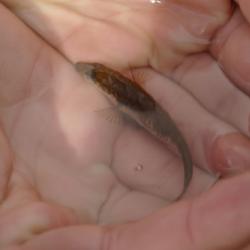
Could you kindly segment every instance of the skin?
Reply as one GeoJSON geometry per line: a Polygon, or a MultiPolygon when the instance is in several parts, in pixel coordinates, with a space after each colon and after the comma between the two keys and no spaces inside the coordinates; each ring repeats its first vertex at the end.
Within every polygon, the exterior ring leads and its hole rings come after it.
{"type": "Polygon", "coordinates": [[[0,83],[1,124],[0,139],[1,160],[0,189],[1,204],[0,215],[0,245],[3,250],[75,249],[130,249],[163,250],[170,246],[174,250],[190,249],[205,250],[235,249],[246,250],[250,248],[250,208],[249,193],[250,189],[249,160],[249,72],[248,68],[250,7],[248,1],[238,1],[239,6],[232,12],[232,1],[221,0],[203,1],[167,1],[165,8],[157,9],[138,0],[139,7],[132,1],[81,1],[82,5],[75,6],[76,1],[62,1],[58,4],[49,4],[53,1],[6,1],[0,5],[0,30],[1,34],[0,83]],[[172,204],[168,202],[180,192],[182,180],[182,163],[168,149],[141,130],[122,125],[112,126],[94,111],[108,107],[107,99],[91,85],[84,83],[71,64],[78,61],[96,61],[126,73],[132,68],[133,75],[161,106],[170,112],[186,138],[195,161],[194,176],[186,199],[172,204]],[[215,172],[221,172],[222,178],[212,188],[205,192],[216,181],[215,172]],[[105,227],[98,224],[110,224],[105,227]]]}

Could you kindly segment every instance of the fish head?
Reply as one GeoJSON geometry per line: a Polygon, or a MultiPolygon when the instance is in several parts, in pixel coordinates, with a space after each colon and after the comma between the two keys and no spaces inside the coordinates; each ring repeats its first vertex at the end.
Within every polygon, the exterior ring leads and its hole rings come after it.
{"type": "Polygon", "coordinates": [[[88,78],[93,79],[95,75],[96,65],[93,63],[77,62],[75,65],[76,70],[83,76],[87,76],[88,78]]]}

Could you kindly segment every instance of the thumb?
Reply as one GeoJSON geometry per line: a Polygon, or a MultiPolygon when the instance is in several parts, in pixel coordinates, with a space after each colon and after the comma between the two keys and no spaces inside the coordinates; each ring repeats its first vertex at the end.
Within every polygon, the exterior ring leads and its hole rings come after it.
{"type": "Polygon", "coordinates": [[[199,250],[242,249],[250,245],[250,201],[249,197],[250,187],[250,174],[246,174],[229,179],[221,181],[212,189],[204,195],[192,200],[182,201],[172,205],[148,217],[143,220],[131,223],[109,227],[91,226],[78,226],[59,229],[41,235],[28,242],[20,248],[7,249],[10,250],[50,250],[55,249],[66,250],[109,250],[113,249],[120,250],[138,250],[142,249],[147,250],[163,250],[167,249],[176,250],[199,250]]]}

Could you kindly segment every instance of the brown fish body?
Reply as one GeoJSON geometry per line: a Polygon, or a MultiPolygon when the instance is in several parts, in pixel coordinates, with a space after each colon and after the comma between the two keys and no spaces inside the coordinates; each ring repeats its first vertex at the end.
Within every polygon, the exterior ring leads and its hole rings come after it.
{"type": "Polygon", "coordinates": [[[84,72],[88,76],[102,89],[107,93],[113,96],[119,103],[131,108],[132,109],[140,111],[147,111],[154,110],[156,104],[153,98],[145,92],[143,88],[139,85],[115,71],[106,67],[101,64],[96,63],[90,64],[82,63],[78,63],[76,67],[79,72],[84,72]]]}
{"type": "Polygon", "coordinates": [[[184,187],[178,199],[183,195],[188,187],[193,175],[193,167],[191,154],[187,144],[181,133],[168,113],[162,109],[148,93],[138,84],[125,77],[121,74],[101,64],[95,63],[85,63],[81,62],[76,64],[76,69],[82,74],[89,77],[92,80],[106,93],[115,98],[119,105],[121,111],[127,114],[135,120],[139,124],[152,134],[164,141],[164,139],[169,138],[176,145],[184,163],[184,187]]]}

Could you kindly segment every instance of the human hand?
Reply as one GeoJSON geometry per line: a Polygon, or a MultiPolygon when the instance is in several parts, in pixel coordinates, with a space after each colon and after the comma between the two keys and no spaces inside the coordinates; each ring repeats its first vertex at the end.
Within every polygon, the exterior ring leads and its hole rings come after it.
{"type": "Polygon", "coordinates": [[[249,249],[250,224],[248,219],[250,210],[249,191],[250,173],[227,180],[221,181],[207,193],[193,200],[180,201],[165,208],[142,220],[126,224],[117,225],[110,227],[104,227],[93,225],[87,225],[67,227],[58,229],[42,234],[21,246],[8,248],[5,250],[50,250],[54,249],[67,250],[73,250],[92,249],[90,250],[111,249],[122,250],[127,249],[136,250],[141,249],[150,250],[154,249],[159,250],[169,249],[206,250],[218,250],[222,249],[235,250],[245,250],[249,249]]]}
{"type": "MultiPolygon", "coordinates": [[[[231,10],[230,2],[211,1],[197,6],[190,12],[181,5],[168,5],[163,8],[140,4],[138,8],[126,10],[125,5],[102,4],[98,1],[75,7],[69,2],[56,6],[42,0],[40,8],[19,7],[15,12],[44,37],[49,44],[43,42],[3,9],[6,19],[1,23],[10,23],[15,31],[11,33],[2,26],[6,39],[3,47],[6,55],[3,65],[7,65],[8,72],[6,82],[14,84],[3,85],[2,117],[4,129],[13,152],[8,159],[15,155],[11,180],[5,187],[12,187],[13,192],[8,192],[2,206],[2,217],[8,218],[3,223],[2,245],[25,240],[34,234],[65,225],[81,223],[117,223],[138,219],[167,204],[182,189],[182,163],[177,159],[160,144],[144,132],[126,126],[122,127],[108,123],[96,115],[94,110],[105,107],[106,101],[101,94],[78,77],[67,61],[51,48],[51,44],[72,61],[94,61],[103,62],[123,70],[131,66],[140,70],[134,70],[135,78],[141,77],[145,87],[174,117],[188,141],[196,164],[194,177],[188,195],[197,194],[214,182],[214,178],[200,169],[215,170],[224,173],[247,169],[249,163],[248,154],[249,140],[241,134],[246,132],[246,111],[239,120],[239,112],[231,119],[239,126],[237,131],[228,120],[232,116],[221,118],[222,111],[214,108],[213,116],[184,90],[175,85],[163,75],[170,76],[186,86],[183,72],[191,72],[194,79],[201,73],[210,73],[219,81],[223,74],[207,54],[197,56],[198,62],[202,62],[209,66],[198,72],[187,67],[189,61],[196,59],[189,54],[208,51],[212,37],[217,29],[227,21],[231,10]],[[6,229],[6,225],[12,225],[17,212],[21,227],[10,227],[6,229]],[[21,65],[16,59],[18,51],[27,61],[21,65]],[[32,221],[27,211],[40,215],[32,221]],[[14,50],[5,50],[14,41],[14,50]],[[206,15],[197,15],[203,7],[206,15]],[[74,210],[75,215],[63,207],[69,207],[74,210]],[[123,18],[133,20],[133,24],[125,22],[123,18]],[[228,151],[237,153],[232,159],[228,151]],[[215,72],[210,72],[211,65],[215,65],[215,72]],[[193,27],[199,19],[200,26],[193,27]],[[243,160],[244,165],[235,161],[243,160]],[[96,23],[95,17],[102,19],[96,23]],[[31,231],[34,227],[40,230],[31,231]],[[194,116],[201,120],[194,120],[194,116]]],[[[249,101],[247,97],[236,109],[247,109],[249,101]]],[[[205,99],[196,92],[196,97],[201,103],[205,99]]],[[[196,91],[200,79],[193,82],[196,91]]],[[[223,83],[232,87],[232,83],[225,79],[223,83]]],[[[243,96],[241,92],[234,88],[234,93],[243,96]]],[[[218,100],[224,96],[225,92],[220,92],[218,100]]],[[[135,2],[125,2],[133,7],[135,2]]],[[[216,55],[216,46],[212,48],[216,55]]],[[[186,7],[192,7],[193,2],[186,7]]],[[[178,212],[183,210],[177,207],[178,212]]]]}

